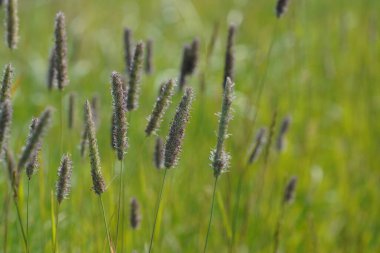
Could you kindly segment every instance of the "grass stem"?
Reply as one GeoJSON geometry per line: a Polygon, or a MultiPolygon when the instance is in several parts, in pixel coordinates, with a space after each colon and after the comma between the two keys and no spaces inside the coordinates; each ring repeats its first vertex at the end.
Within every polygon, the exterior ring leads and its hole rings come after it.
{"type": "Polygon", "coordinates": [[[24,244],[26,252],[28,253],[29,251],[28,243],[26,235],[22,221],[20,209],[18,203],[16,199],[14,197],[14,203],[16,208],[18,219],[22,234],[24,244]]]}
{"type": "Polygon", "coordinates": [[[156,211],[155,216],[154,223],[151,236],[149,249],[149,253],[152,251],[153,242],[155,231],[157,220],[158,214],[160,207],[160,205],[162,197],[163,190],[166,178],[167,170],[169,169],[165,168],[164,173],[164,174],[162,182],[160,191],[156,204],[156,211]]]}
{"type": "Polygon", "coordinates": [[[204,250],[203,252],[205,253],[207,249],[208,241],[208,239],[210,231],[212,221],[214,206],[216,189],[218,178],[219,177],[215,177],[213,192],[211,205],[209,221],[208,228],[205,241],[204,250]]]}
{"type": "Polygon", "coordinates": [[[109,229],[106,217],[103,201],[101,195],[99,195],[99,201],[101,206],[102,212],[103,217],[106,231],[107,237],[108,242],[110,251],[112,253],[114,252],[111,241],[109,229]]]}

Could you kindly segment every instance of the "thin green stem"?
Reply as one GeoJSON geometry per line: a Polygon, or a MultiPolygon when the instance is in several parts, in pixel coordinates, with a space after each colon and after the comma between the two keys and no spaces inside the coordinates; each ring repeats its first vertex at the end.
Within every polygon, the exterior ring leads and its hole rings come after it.
{"type": "Polygon", "coordinates": [[[236,195],[236,203],[234,209],[233,217],[232,230],[232,235],[230,247],[230,252],[232,253],[234,250],[235,239],[236,231],[237,221],[239,210],[240,200],[242,185],[243,177],[245,173],[246,169],[244,169],[244,171],[240,174],[237,188],[236,195]]]}
{"type": "Polygon", "coordinates": [[[63,151],[63,91],[58,92],[60,93],[60,152],[62,155],[63,151]]]}
{"type": "Polygon", "coordinates": [[[154,224],[152,231],[150,242],[149,251],[149,253],[152,251],[153,242],[155,231],[157,220],[158,214],[160,207],[160,205],[162,197],[163,190],[166,178],[167,170],[169,169],[165,168],[164,174],[162,182],[160,191],[159,196],[156,203],[156,211],[155,215],[154,224]]]}
{"type": "Polygon", "coordinates": [[[29,240],[29,194],[30,190],[29,192],[30,184],[30,179],[28,179],[27,184],[27,198],[26,202],[27,207],[26,214],[26,235],[28,242],[29,240]]]}
{"type": "Polygon", "coordinates": [[[21,214],[19,207],[19,206],[16,199],[14,197],[14,203],[16,207],[17,214],[19,223],[21,230],[24,244],[26,252],[28,253],[29,251],[28,243],[26,235],[22,221],[21,214]]]}
{"type": "Polygon", "coordinates": [[[258,112],[260,108],[261,95],[262,95],[264,88],[267,76],[270,59],[271,54],[276,36],[277,35],[278,19],[276,19],[275,23],[275,27],[274,27],[272,40],[271,40],[269,48],[267,52],[266,59],[265,67],[263,76],[259,82],[257,96],[258,97],[254,100],[257,101],[257,104],[253,121],[253,125],[255,124],[257,117],[258,112]]]}
{"type": "Polygon", "coordinates": [[[6,253],[7,251],[8,233],[8,223],[9,209],[10,195],[8,190],[7,189],[6,196],[4,206],[4,217],[3,215],[4,221],[4,230],[3,247],[3,252],[6,253]]]}
{"type": "Polygon", "coordinates": [[[55,215],[55,233],[54,248],[54,252],[57,252],[58,250],[58,231],[59,215],[59,209],[60,205],[61,204],[57,203],[55,215]]]}
{"type": "Polygon", "coordinates": [[[277,222],[274,234],[274,245],[273,252],[276,253],[278,252],[280,240],[281,233],[281,229],[283,220],[285,207],[282,203],[279,216],[277,222]]]}
{"type": "Polygon", "coordinates": [[[205,241],[204,250],[203,252],[205,253],[207,249],[208,239],[211,226],[213,214],[215,198],[216,189],[217,185],[218,177],[215,177],[214,186],[213,190],[212,201],[211,205],[209,221],[208,228],[205,241]]]}
{"type": "Polygon", "coordinates": [[[108,224],[106,218],[106,217],[103,201],[101,195],[99,195],[99,201],[101,206],[102,212],[103,217],[106,231],[107,237],[108,242],[110,251],[112,253],[114,252],[112,246],[110,235],[108,224]]]}
{"type": "MultiPolygon", "coordinates": [[[[120,212],[120,210],[123,210],[122,201],[121,202],[122,198],[123,182],[123,160],[121,160],[120,163],[120,173],[119,177],[120,177],[119,191],[118,202],[117,219],[116,229],[115,246],[115,250],[117,251],[118,234],[119,230],[120,212]]],[[[122,239],[123,241],[123,236],[122,239]]]]}

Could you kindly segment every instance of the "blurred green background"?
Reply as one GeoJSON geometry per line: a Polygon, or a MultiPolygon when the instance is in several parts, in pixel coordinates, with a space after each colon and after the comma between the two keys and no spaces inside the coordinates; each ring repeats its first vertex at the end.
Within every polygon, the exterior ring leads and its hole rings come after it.
{"type": "MultiPolygon", "coordinates": [[[[155,204],[163,173],[154,169],[153,162],[154,137],[145,138],[144,129],[161,82],[172,77],[178,77],[183,45],[196,37],[200,38],[201,54],[196,74],[187,81],[195,89],[196,95],[179,165],[168,172],[154,246],[154,252],[201,252],[206,234],[214,175],[208,161],[210,152],[215,145],[218,119],[215,115],[220,109],[227,26],[231,23],[237,24],[236,50],[236,98],[234,102],[234,115],[226,148],[232,155],[230,171],[219,179],[213,224],[209,240],[209,252],[228,252],[237,181],[246,161],[257,129],[270,125],[273,112],[277,109],[276,138],[281,120],[288,114],[293,118],[286,140],[286,149],[281,153],[272,147],[264,181],[263,176],[264,161],[261,157],[245,174],[239,212],[235,252],[272,252],[274,231],[279,214],[283,188],[291,175],[299,176],[295,201],[287,207],[283,222],[280,252],[376,252],[380,250],[380,191],[379,152],[380,144],[380,81],[379,2],[371,0],[347,1],[291,0],[287,14],[277,21],[274,13],[275,1],[255,0],[209,0],[103,1],[99,0],[65,1],[20,0],[19,4],[20,38],[18,49],[11,52],[3,41],[0,47],[0,66],[11,62],[16,70],[13,91],[14,116],[10,146],[17,155],[24,144],[31,118],[38,115],[49,104],[56,108],[53,123],[45,139],[40,159],[41,169],[31,180],[30,211],[30,252],[51,252],[51,192],[54,188],[60,157],[60,95],[58,91],[49,92],[46,87],[48,56],[53,43],[54,17],[59,10],[65,12],[68,38],[70,84],[64,91],[65,104],[71,90],[77,93],[75,130],[69,131],[64,124],[64,151],[72,153],[74,164],[71,195],[60,207],[59,242],[60,252],[107,252],[103,221],[96,196],[92,191],[88,156],[81,160],[78,149],[83,122],[83,102],[97,94],[100,99],[100,125],[97,133],[103,170],[109,188],[104,194],[106,210],[114,235],[119,166],[110,147],[110,118],[111,112],[110,75],[113,70],[124,72],[123,27],[132,28],[134,41],[154,39],[154,74],[143,76],[139,111],[132,112],[128,135],[130,146],[125,160],[126,200],[126,218],[129,214],[128,202],[133,195],[139,200],[142,217],[141,229],[134,231],[126,225],[126,251],[146,252],[153,224],[155,204]],[[215,50],[206,69],[205,54],[215,23],[220,25],[215,50]],[[201,93],[199,75],[205,71],[205,91],[201,93]],[[258,99],[260,81],[266,78],[262,96],[258,99]],[[257,198],[263,180],[263,193],[257,198]],[[272,43],[272,49],[268,59],[268,51],[272,43]]],[[[10,202],[8,221],[1,208],[0,245],[4,245],[4,226],[7,221],[9,229],[7,242],[8,252],[21,252],[23,248],[14,205],[10,202]]],[[[176,94],[158,135],[165,137],[180,96],[176,94]]],[[[4,165],[0,175],[0,200],[2,204],[10,193],[7,174],[4,165]]],[[[21,186],[21,206],[25,213],[26,175],[21,186]]],[[[2,5],[0,18],[4,19],[5,13],[2,5]]],[[[66,123],[66,109],[62,117],[66,123]]]]}

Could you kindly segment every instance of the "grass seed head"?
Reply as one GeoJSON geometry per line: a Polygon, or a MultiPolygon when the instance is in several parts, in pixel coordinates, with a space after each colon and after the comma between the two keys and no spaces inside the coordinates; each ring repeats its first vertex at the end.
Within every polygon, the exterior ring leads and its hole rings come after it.
{"type": "Polygon", "coordinates": [[[116,72],[112,72],[111,79],[112,85],[113,109],[113,126],[114,128],[112,134],[114,135],[112,140],[115,142],[115,147],[117,151],[118,160],[122,160],[128,146],[127,137],[127,128],[126,111],[123,87],[123,82],[120,74],[116,72]]]}
{"type": "Polygon", "coordinates": [[[230,78],[227,78],[223,97],[222,107],[219,120],[219,125],[216,148],[211,152],[211,159],[215,177],[219,176],[228,169],[230,157],[228,153],[224,151],[224,142],[228,135],[228,124],[232,117],[231,114],[231,107],[234,96],[233,97],[234,84],[230,78]]]}
{"type": "Polygon", "coordinates": [[[96,137],[95,126],[93,119],[91,106],[89,101],[87,100],[85,104],[85,110],[87,134],[89,147],[89,155],[91,168],[91,172],[93,184],[93,189],[96,194],[101,195],[105,190],[105,183],[101,171],[101,166],[98,147],[97,141],[96,137]]]}
{"type": "Polygon", "coordinates": [[[230,78],[233,82],[235,75],[235,65],[235,55],[234,50],[235,40],[236,28],[234,25],[230,25],[229,28],[228,32],[226,49],[225,58],[225,65],[224,72],[223,85],[224,89],[227,82],[227,78],[230,78]]]}
{"type": "Polygon", "coordinates": [[[278,151],[282,151],[284,147],[284,142],[285,136],[288,130],[292,120],[290,115],[287,115],[283,120],[281,124],[280,130],[278,135],[276,144],[277,148],[278,151]]]}
{"type": "Polygon", "coordinates": [[[157,169],[161,169],[163,167],[164,157],[163,158],[164,152],[164,144],[162,138],[158,137],[157,136],[155,144],[154,157],[154,162],[155,166],[157,169]]]}
{"type": "Polygon", "coordinates": [[[13,111],[12,106],[10,99],[6,99],[1,105],[0,103],[0,157],[2,157],[3,151],[6,149],[8,141],[10,135],[10,131],[12,120],[13,111]]]}
{"type": "Polygon", "coordinates": [[[36,125],[33,131],[30,132],[26,142],[26,144],[23,149],[18,163],[18,170],[21,171],[24,167],[30,160],[35,150],[37,150],[46,131],[49,126],[52,113],[52,109],[49,107],[44,110],[44,111],[40,116],[36,125]]]}
{"type": "Polygon", "coordinates": [[[286,203],[284,204],[290,203],[293,199],[295,194],[295,190],[297,182],[297,177],[295,176],[293,176],[288,182],[284,192],[283,203],[286,203]]]}
{"type": "Polygon", "coordinates": [[[57,73],[57,84],[59,89],[61,90],[68,84],[67,67],[68,69],[67,62],[67,42],[65,22],[65,16],[63,12],[57,12],[55,20],[55,51],[54,55],[55,61],[55,66],[57,73]]]}
{"type": "Polygon", "coordinates": [[[132,198],[130,204],[131,211],[130,214],[130,222],[131,226],[134,230],[138,228],[140,224],[141,220],[141,217],[139,208],[139,204],[136,198],[132,198]]]}
{"type": "Polygon", "coordinates": [[[149,39],[146,42],[146,46],[145,65],[145,70],[146,74],[152,74],[153,70],[153,40],[149,39]]]}
{"type": "Polygon", "coordinates": [[[13,78],[13,72],[14,72],[13,68],[11,64],[7,64],[4,69],[4,72],[3,76],[1,89],[0,94],[0,104],[2,104],[6,99],[10,99],[11,97],[11,89],[13,78]]]}
{"type": "Polygon", "coordinates": [[[72,164],[71,158],[69,154],[65,154],[64,156],[63,154],[61,161],[58,171],[58,179],[56,185],[56,194],[57,200],[59,204],[65,199],[67,198],[70,192],[71,184],[72,164]]]}
{"type": "Polygon", "coordinates": [[[6,40],[8,48],[16,50],[19,38],[18,32],[19,34],[19,29],[18,8],[18,0],[7,0],[6,7],[6,20],[5,24],[6,28],[6,40]]]}
{"type": "Polygon", "coordinates": [[[165,154],[164,152],[165,159],[164,164],[166,168],[171,168],[177,164],[180,152],[181,152],[182,144],[185,132],[186,125],[189,119],[190,109],[193,98],[193,90],[190,88],[185,88],[184,94],[180,103],[176,111],[173,121],[172,121],[168,137],[167,138],[165,148],[165,154]]]}
{"type": "Polygon", "coordinates": [[[250,155],[248,160],[248,164],[251,164],[257,160],[261,153],[263,147],[266,142],[266,136],[267,132],[265,128],[260,128],[257,134],[255,139],[255,143],[252,151],[250,155]]]}
{"type": "MultiPolygon", "coordinates": [[[[29,180],[31,179],[32,175],[36,173],[38,169],[39,165],[38,160],[38,155],[41,148],[41,144],[39,143],[37,143],[36,147],[31,156],[29,160],[26,165],[26,173],[29,180]]],[[[29,132],[30,136],[35,129],[38,123],[38,118],[33,118],[30,127],[30,134],[29,132]]]]}
{"type": "Polygon", "coordinates": [[[286,12],[289,2],[289,0],[278,0],[276,6],[276,14],[277,18],[279,18],[286,12]]]}
{"type": "Polygon", "coordinates": [[[132,63],[132,32],[129,28],[125,28],[124,31],[124,49],[126,69],[126,73],[128,73],[129,74],[131,69],[132,63]]]}
{"type": "Polygon", "coordinates": [[[148,123],[145,130],[146,135],[149,136],[157,130],[160,126],[163,116],[165,113],[171,102],[175,85],[175,80],[171,79],[161,85],[157,99],[152,112],[148,119],[148,123]]]}
{"type": "Polygon", "coordinates": [[[142,42],[138,42],[135,49],[134,54],[133,61],[130,74],[127,97],[127,110],[129,111],[136,110],[138,107],[138,102],[140,90],[140,86],[142,70],[143,59],[144,51],[144,45],[142,42]]]}

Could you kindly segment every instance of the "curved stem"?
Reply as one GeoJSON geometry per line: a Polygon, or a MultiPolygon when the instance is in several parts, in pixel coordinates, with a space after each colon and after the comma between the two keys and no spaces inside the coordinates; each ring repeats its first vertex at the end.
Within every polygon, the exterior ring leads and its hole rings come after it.
{"type": "Polygon", "coordinates": [[[109,230],[108,223],[107,223],[105,211],[103,201],[101,195],[99,195],[99,199],[102,211],[102,213],[103,217],[106,230],[107,238],[109,246],[110,252],[112,253],[114,252],[112,246],[109,230]]]}
{"type": "Polygon", "coordinates": [[[213,192],[211,207],[209,221],[208,228],[205,241],[204,250],[203,252],[205,253],[207,249],[208,239],[211,226],[213,214],[215,198],[216,189],[218,177],[215,177],[213,192]]]}
{"type": "Polygon", "coordinates": [[[275,26],[273,30],[273,35],[269,48],[267,52],[266,59],[265,67],[263,76],[260,81],[259,83],[257,97],[255,101],[257,101],[257,109],[256,109],[253,121],[253,125],[255,124],[258,112],[260,108],[260,103],[262,92],[263,92],[267,76],[268,68],[271,54],[276,36],[277,32],[278,23],[278,19],[276,19],[275,24],[275,26]]]}
{"type": "Polygon", "coordinates": [[[29,252],[28,243],[26,235],[22,222],[21,214],[20,211],[19,206],[16,199],[14,197],[14,205],[15,203],[18,218],[19,224],[20,225],[23,239],[26,250],[26,252],[29,252]]]}
{"type": "Polygon", "coordinates": [[[159,196],[156,203],[156,212],[154,222],[154,224],[152,232],[150,241],[149,252],[151,252],[152,248],[153,242],[155,231],[157,220],[158,214],[160,207],[161,200],[162,198],[162,194],[165,182],[167,171],[169,169],[165,168],[164,174],[162,182],[160,191],[159,196]]]}

